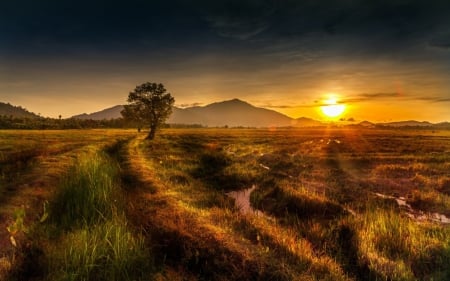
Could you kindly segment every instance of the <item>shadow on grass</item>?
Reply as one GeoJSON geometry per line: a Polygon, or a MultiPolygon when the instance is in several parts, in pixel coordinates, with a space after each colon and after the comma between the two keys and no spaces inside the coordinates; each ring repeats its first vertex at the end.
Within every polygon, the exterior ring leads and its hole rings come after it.
{"type": "Polygon", "coordinates": [[[204,137],[200,136],[199,136],[189,135],[191,136],[186,136],[179,140],[174,144],[175,147],[180,149],[184,151],[187,154],[199,154],[203,152],[205,148],[205,143],[206,141],[204,137]]]}
{"type": "Polygon", "coordinates": [[[36,163],[36,158],[43,153],[40,149],[33,150],[26,150],[10,154],[4,161],[0,161],[0,205],[8,201],[8,198],[15,194],[17,190],[17,186],[19,182],[21,182],[23,175],[30,171],[36,163]]]}
{"type": "Polygon", "coordinates": [[[223,190],[227,191],[241,189],[247,186],[251,183],[250,179],[233,172],[228,171],[227,169],[232,163],[231,159],[221,151],[207,151],[200,155],[198,159],[198,166],[191,172],[191,176],[204,182],[206,186],[218,190],[223,190]]]}
{"type": "Polygon", "coordinates": [[[28,243],[19,247],[18,255],[15,258],[15,263],[20,266],[15,267],[13,271],[9,273],[6,280],[42,280],[47,273],[48,264],[48,260],[43,251],[40,247],[31,241],[28,243]]]}
{"type": "Polygon", "coordinates": [[[293,215],[299,218],[304,219],[313,218],[332,219],[345,213],[345,210],[339,205],[331,201],[325,200],[321,200],[313,195],[310,196],[305,194],[292,194],[287,192],[272,182],[272,184],[256,190],[251,194],[251,201],[253,205],[267,213],[281,219],[286,217],[286,215],[293,215]]]}
{"type": "Polygon", "coordinates": [[[307,256],[303,257],[295,254],[286,246],[281,244],[272,237],[264,232],[264,230],[258,228],[253,225],[247,220],[244,218],[242,218],[233,224],[234,231],[241,233],[244,237],[248,239],[254,244],[260,244],[271,249],[272,253],[276,253],[275,259],[283,259],[283,263],[285,262],[289,264],[297,270],[302,271],[311,270],[314,274],[318,275],[314,277],[324,278],[331,273],[327,267],[325,266],[313,263],[313,261],[307,256]]]}
{"type": "Polygon", "coordinates": [[[334,236],[336,239],[335,249],[336,255],[338,261],[346,272],[353,276],[358,280],[369,280],[367,281],[376,280],[383,280],[383,277],[376,272],[370,269],[366,261],[359,260],[358,253],[357,238],[355,233],[353,229],[349,226],[342,223],[334,232],[334,236]]]}
{"type": "MultiPolygon", "coordinates": [[[[228,247],[219,237],[219,239],[212,233],[192,221],[184,215],[174,213],[172,217],[185,221],[175,225],[167,220],[163,221],[153,220],[147,221],[146,230],[151,236],[154,242],[152,251],[156,254],[156,260],[161,262],[160,266],[171,266],[175,268],[181,265],[184,269],[197,276],[198,280],[292,280],[272,264],[254,257],[244,255],[240,252],[228,247]]],[[[161,212],[161,209],[154,212],[161,212]]],[[[159,215],[155,214],[156,219],[159,215]]]]}
{"type": "Polygon", "coordinates": [[[120,173],[121,185],[123,190],[128,191],[144,186],[152,193],[156,192],[156,188],[143,182],[138,175],[137,172],[132,170],[127,159],[126,145],[127,146],[133,137],[128,138],[119,140],[113,144],[105,148],[104,151],[112,158],[116,160],[119,165],[120,169],[120,173]]]}

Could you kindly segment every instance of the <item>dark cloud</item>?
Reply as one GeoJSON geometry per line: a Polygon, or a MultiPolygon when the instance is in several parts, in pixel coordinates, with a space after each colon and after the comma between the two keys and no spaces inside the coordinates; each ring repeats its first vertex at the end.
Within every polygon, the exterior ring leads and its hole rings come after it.
{"type": "Polygon", "coordinates": [[[335,50],[345,53],[351,52],[374,53],[385,53],[397,50],[401,52],[414,46],[420,45],[427,40],[429,35],[440,30],[447,30],[450,21],[448,17],[450,10],[450,3],[446,1],[433,1],[429,2],[419,1],[361,1],[279,1],[274,12],[269,19],[270,27],[257,38],[273,43],[289,41],[289,42],[301,40],[306,37],[314,42],[310,43],[313,48],[326,49],[330,46],[335,50]]]}
{"type": "MultiPolygon", "coordinates": [[[[358,95],[348,97],[337,101],[337,104],[354,104],[364,102],[376,102],[380,100],[384,100],[417,101],[422,101],[434,103],[445,103],[450,102],[450,97],[436,96],[429,96],[407,95],[393,92],[391,93],[362,93],[358,95]]],[[[312,108],[316,108],[320,106],[325,106],[330,105],[321,100],[314,100],[313,103],[307,104],[273,104],[269,103],[265,104],[259,104],[259,106],[267,108],[278,109],[291,109],[312,108]]],[[[346,121],[353,122],[355,118],[351,118],[343,120],[346,121]]]]}
{"type": "Polygon", "coordinates": [[[382,99],[403,98],[404,96],[398,93],[394,92],[390,93],[362,93],[355,96],[349,97],[342,101],[344,103],[354,103],[361,102],[378,100],[382,99]]]}
{"type": "Polygon", "coordinates": [[[196,102],[194,103],[185,103],[177,105],[176,106],[180,108],[194,107],[206,105],[204,103],[200,103],[196,102]]]}
{"type": "Polygon", "coordinates": [[[401,94],[394,92],[392,93],[363,93],[359,95],[359,97],[368,99],[379,98],[395,98],[401,96],[401,94]]]}
{"type": "Polygon", "coordinates": [[[260,107],[278,109],[286,109],[305,108],[313,108],[321,105],[313,104],[281,104],[277,105],[269,104],[261,104],[260,107]]]}
{"type": "Polygon", "coordinates": [[[259,105],[262,107],[268,108],[281,109],[285,109],[296,108],[299,106],[291,105],[276,105],[268,104],[259,105]]]}
{"type": "Polygon", "coordinates": [[[169,48],[175,44],[207,37],[203,34],[204,30],[201,19],[195,17],[190,6],[184,1],[144,1],[132,0],[127,2],[102,0],[98,1],[70,1],[48,0],[44,1],[24,0],[4,1],[0,4],[0,33],[3,43],[1,48],[12,53],[31,53],[35,55],[50,53],[57,55],[61,54],[66,55],[74,51],[83,53],[95,52],[99,53],[112,52],[155,50],[169,48]]]}
{"type": "MultiPolygon", "coordinates": [[[[179,102],[192,107],[191,100],[206,102],[206,96],[236,95],[266,103],[266,107],[283,110],[301,108],[310,109],[321,105],[318,95],[334,87],[354,93],[369,91],[352,96],[341,102],[350,103],[379,100],[420,100],[432,102],[448,102],[448,83],[450,75],[450,35],[450,0],[332,0],[328,1],[270,0],[130,0],[126,1],[108,0],[41,0],[0,1],[0,95],[14,95],[14,89],[33,92],[38,84],[41,93],[49,93],[49,86],[64,82],[67,88],[82,85],[98,85],[99,89],[117,89],[115,82],[125,87],[139,83],[141,79],[157,79],[177,86],[180,94],[195,96],[179,102]],[[405,83],[405,91],[391,85],[398,80],[405,83]],[[422,90],[433,93],[431,98],[416,93],[422,90]],[[301,96],[296,104],[285,102],[301,96]],[[288,98],[277,101],[282,95],[288,98]]],[[[80,88],[79,92],[86,93],[88,89],[80,88]]]]}
{"type": "Polygon", "coordinates": [[[11,54],[36,53],[61,54],[66,55],[71,52],[123,52],[140,53],[163,49],[180,49],[192,53],[197,51],[230,52],[254,51],[255,55],[272,51],[269,47],[281,46],[278,50],[291,57],[292,53],[323,52],[333,55],[377,55],[390,53],[414,55],[408,52],[426,42],[435,47],[449,48],[448,31],[450,23],[450,1],[441,0],[422,1],[386,0],[375,1],[361,0],[332,1],[262,0],[221,0],[213,1],[199,0],[145,1],[135,0],[125,1],[103,1],[15,0],[0,3],[0,50],[11,54]]]}
{"type": "Polygon", "coordinates": [[[358,95],[352,96],[343,100],[342,99],[342,103],[349,103],[349,104],[368,101],[371,102],[379,100],[384,100],[388,99],[393,100],[393,99],[402,100],[416,100],[421,101],[434,102],[438,103],[441,102],[450,102],[450,97],[445,97],[445,95],[437,96],[432,96],[422,95],[424,96],[391,92],[393,93],[363,93],[358,95]]]}
{"type": "Polygon", "coordinates": [[[212,27],[220,36],[243,40],[251,39],[269,28],[272,23],[271,18],[276,8],[275,1],[261,0],[233,0],[229,1],[210,1],[205,4],[205,17],[212,27]]]}
{"type": "MultiPolygon", "coordinates": [[[[416,99],[418,100],[431,102],[438,103],[445,103],[450,102],[450,97],[445,97],[431,96],[423,96],[421,97],[417,97],[416,99]]],[[[450,94],[446,94],[448,95],[450,96],[450,94]]]]}
{"type": "Polygon", "coordinates": [[[446,32],[444,32],[433,35],[435,36],[429,41],[429,45],[435,47],[447,49],[450,49],[450,31],[446,32]]]}

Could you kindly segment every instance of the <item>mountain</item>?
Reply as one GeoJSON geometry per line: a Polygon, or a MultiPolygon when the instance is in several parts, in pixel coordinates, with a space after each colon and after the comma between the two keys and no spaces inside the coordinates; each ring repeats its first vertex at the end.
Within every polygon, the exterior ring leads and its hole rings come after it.
{"type": "Polygon", "coordinates": [[[363,127],[370,128],[374,128],[375,126],[375,124],[371,122],[367,121],[363,121],[359,123],[358,124],[358,125],[363,127]]]}
{"type": "Polygon", "coordinates": [[[18,117],[35,118],[39,118],[39,116],[19,106],[14,106],[8,103],[6,103],[0,102],[0,116],[9,116],[18,117]]]}
{"type": "Polygon", "coordinates": [[[124,109],[122,105],[117,105],[110,108],[105,109],[100,111],[89,114],[84,113],[79,115],[72,116],[72,118],[79,119],[89,119],[98,120],[109,119],[120,118],[121,116],[120,112],[124,109]]]}
{"type": "MultiPolygon", "coordinates": [[[[205,106],[197,106],[185,108],[180,108],[174,107],[173,112],[167,122],[170,124],[198,124],[211,127],[224,126],[237,127],[235,126],[252,127],[272,127],[289,126],[306,124],[311,124],[316,121],[307,118],[295,120],[289,117],[275,111],[263,108],[256,107],[246,102],[236,99],[226,101],[213,103],[205,106]]],[[[71,118],[86,119],[92,119],[97,120],[119,118],[121,117],[120,111],[124,108],[121,104],[113,107],[89,114],[86,113],[74,116],[71,118]]]]}
{"type": "MultiPolygon", "coordinates": [[[[302,117],[294,119],[275,111],[254,106],[244,101],[237,99],[233,99],[225,101],[213,103],[205,106],[197,106],[185,108],[173,107],[173,113],[167,121],[168,124],[199,125],[213,127],[220,127],[224,126],[237,127],[286,127],[290,126],[295,127],[312,127],[323,126],[327,124],[310,118],[302,117]]],[[[382,123],[372,123],[368,121],[363,121],[355,125],[368,128],[383,127],[418,127],[438,129],[450,129],[450,122],[443,122],[434,124],[426,121],[421,121],[409,120],[407,121],[402,121],[382,123]]],[[[96,112],[89,114],[85,113],[78,115],[72,116],[72,118],[81,119],[90,119],[97,120],[121,118],[120,112],[123,110],[123,105],[118,105],[96,112]]],[[[15,106],[8,103],[0,102],[0,116],[7,116],[33,118],[39,118],[41,117],[19,106],[15,106]]]]}
{"type": "Polygon", "coordinates": [[[222,126],[227,126],[234,127],[238,126],[249,127],[276,127],[293,125],[291,118],[275,111],[263,108],[256,107],[246,102],[236,99],[226,101],[213,103],[203,107],[199,107],[199,106],[176,110],[173,115],[169,118],[168,123],[193,124],[200,124],[213,127],[222,126]]]}
{"type": "MultiPolygon", "coordinates": [[[[245,127],[284,127],[288,126],[299,127],[313,127],[326,125],[326,124],[316,120],[304,117],[294,119],[275,111],[254,106],[244,101],[237,99],[233,99],[225,101],[213,103],[205,106],[198,106],[183,108],[173,107],[173,113],[166,122],[170,124],[185,124],[190,125],[194,124],[212,127],[221,127],[223,126],[236,127],[240,126],[245,127]]],[[[445,122],[438,124],[434,124],[425,121],[421,122],[413,120],[384,123],[372,123],[368,121],[364,121],[357,124],[359,126],[369,128],[373,128],[378,126],[393,127],[425,127],[448,128],[449,124],[445,122]]],[[[123,105],[119,105],[89,114],[84,114],[73,116],[73,118],[84,119],[92,119],[96,120],[120,118],[123,105]]]]}
{"type": "Polygon", "coordinates": [[[433,126],[433,124],[429,122],[425,121],[422,122],[413,120],[410,120],[406,121],[391,122],[385,123],[378,123],[377,125],[393,127],[403,127],[407,126],[412,127],[429,127],[433,126]]]}
{"type": "Polygon", "coordinates": [[[440,122],[442,123],[438,123],[434,125],[434,128],[439,129],[450,129],[450,122],[440,122]]]}
{"type": "Polygon", "coordinates": [[[321,122],[313,119],[304,117],[299,117],[301,118],[294,119],[292,123],[293,126],[307,127],[311,127],[322,126],[325,124],[321,122]]]}

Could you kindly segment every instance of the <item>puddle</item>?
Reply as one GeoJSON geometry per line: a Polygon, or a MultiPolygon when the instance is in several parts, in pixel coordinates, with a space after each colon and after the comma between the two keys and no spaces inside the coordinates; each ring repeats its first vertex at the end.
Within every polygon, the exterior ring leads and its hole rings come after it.
{"type": "Polygon", "coordinates": [[[438,221],[442,223],[449,224],[450,222],[450,218],[449,218],[442,214],[437,213],[433,213],[432,215],[431,213],[432,218],[434,221],[438,221]]]}
{"type": "Polygon", "coordinates": [[[445,224],[450,224],[450,218],[449,218],[443,214],[435,213],[426,213],[420,210],[417,210],[413,209],[411,205],[407,203],[405,198],[403,197],[399,197],[389,196],[384,194],[378,193],[374,193],[376,196],[381,198],[388,199],[394,199],[399,207],[405,210],[408,217],[409,217],[418,221],[421,221],[428,220],[445,224]]]}
{"type": "Polygon", "coordinates": [[[234,199],[235,199],[235,203],[238,208],[239,208],[241,213],[246,214],[253,214],[257,216],[264,216],[264,213],[258,210],[256,210],[251,207],[250,200],[250,194],[256,189],[256,185],[252,185],[252,187],[247,189],[236,191],[234,191],[226,193],[226,195],[234,199]]]}
{"type": "Polygon", "coordinates": [[[271,168],[265,165],[260,163],[259,166],[267,170],[271,170],[269,169],[271,168]]]}
{"type": "Polygon", "coordinates": [[[347,211],[347,212],[353,216],[357,216],[358,215],[353,209],[346,207],[343,208],[347,211]]]}

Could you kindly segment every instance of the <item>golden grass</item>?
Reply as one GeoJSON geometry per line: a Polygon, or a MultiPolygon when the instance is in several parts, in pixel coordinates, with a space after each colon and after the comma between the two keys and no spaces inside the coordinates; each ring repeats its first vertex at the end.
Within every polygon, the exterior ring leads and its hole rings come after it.
{"type": "MultiPolygon", "coordinates": [[[[191,166],[195,165],[197,155],[192,155],[184,158],[183,163],[171,164],[161,169],[161,157],[159,153],[164,151],[166,159],[179,159],[176,155],[166,154],[174,152],[170,147],[162,148],[163,142],[153,143],[152,146],[158,146],[159,151],[149,150],[141,145],[139,140],[135,140],[130,144],[129,153],[134,156],[129,158],[131,168],[139,172],[144,181],[156,188],[156,192],[148,196],[148,203],[157,202],[155,209],[148,218],[153,227],[158,227],[163,234],[173,236],[171,243],[180,244],[188,249],[181,261],[188,264],[193,263],[216,278],[221,277],[214,272],[220,267],[230,271],[228,278],[235,280],[241,278],[245,279],[272,275],[281,280],[288,280],[293,279],[306,280],[314,276],[318,278],[329,278],[333,280],[347,280],[339,266],[329,257],[317,256],[307,240],[297,237],[294,230],[289,230],[266,218],[255,219],[250,216],[244,216],[229,204],[229,199],[225,195],[212,188],[200,179],[190,176],[187,162],[191,162],[191,166]],[[178,184],[168,181],[174,173],[180,176],[180,167],[185,168],[183,176],[189,184],[178,184]],[[206,264],[204,259],[212,255],[217,255],[217,259],[206,264]],[[230,265],[227,259],[239,263],[230,265]],[[142,171],[142,167],[147,167],[147,171],[142,171]],[[259,238],[253,237],[256,231],[259,238]],[[205,250],[210,248],[215,248],[215,250],[205,250]],[[260,269],[250,269],[255,266],[260,269]],[[242,226],[236,229],[236,225],[242,226]]],[[[209,145],[206,150],[211,149],[209,145]]]]}
{"type": "MultiPolygon", "coordinates": [[[[116,227],[104,223],[88,228],[60,227],[54,233],[69,230],[54,242],[47,241],[51,263],[48,281],[60,278],[63,266],[58,260],[66,258],[72,243],[73,263],[68,268],[82,268],[86,260],[74,258],[87,249],[81,245],[95,245],[107,249],[101,240],[111,240],[109,233],[118,232],[125,242],[132,238],[137,248],[148,247],[149,260],[154,261],[156,268],[148,264],[145,272],[156,280],[423,280],[446,280],[449,276],[449,227],[438,223],[411,220],[404,209],[398,207],[393,199],[376,198],[374,191],[396,197],[405,197],[408,203],[425,213],[435,211],[445,214],[449,213],[448,166],[450,159],[450,133],[446,132],[333,129],[326,128],[305,130],[201,129],[165,129],[151,142],[143,140],[144,134],[128,141],[124,139],[137,135],[134,131],[108,130],[38,131],[6,131],[5,137],[0,138],[0,161],[16,160],[25,163],[3,169],[3,182],[14,189],[3,197],[7,205],[0,207],[11,217],[19,202],[25,203],[31,201],[20,190],[31,190],[34,194],[40,189],[33,183],[22,189],[20,183],[40,179],[44,189],[60,180],[80,151],[90,154],[103,149],[112,156],[107,162],[113,164],[118,161],[120,169],[121,184],[124,214],[108,216],[116,227]],[[253,206],[266,213],[263,217],[241,213],[225,192],[249,188],[254,185],[258,188],[251,195],[253,206]],[[10,175],[16,166],[21,177],[10,175]],[[38,175],[44,171],[48,171],[44,177],[38,175]],[[16,146],[13,139],[20,139],[16,146]]],[[[48,192],[44,192],[31,213],[42,213],[42,200],[57,200],[48,192]]],[[[132,254],[124,254],[123,264],[133,264],[132,254]]],[[[109,250],[98,252],[100,256],[111,256],[109,250]]],[[[26,218],[25,225],[31,225],[32,220],[26,218]]],[[[103,269],[109,266],[101,262],[103,269]]]]}
{"type": "Polygon", "coordinates": [[[355,227],[358,238],[358,247],[361,260],[365,260],[373,270],[380,273],[385,279],[398,280],[414,280],[417,278],[423,280],[443,280],[444,276],[449,276],[448,267],[450,260],[450,228],[442,228],[429,224],[420,224],[402,216],[399,213],[392,210],[386,210],[375,208],[370,208],[364,215],[355,222],[355,227]]]}

